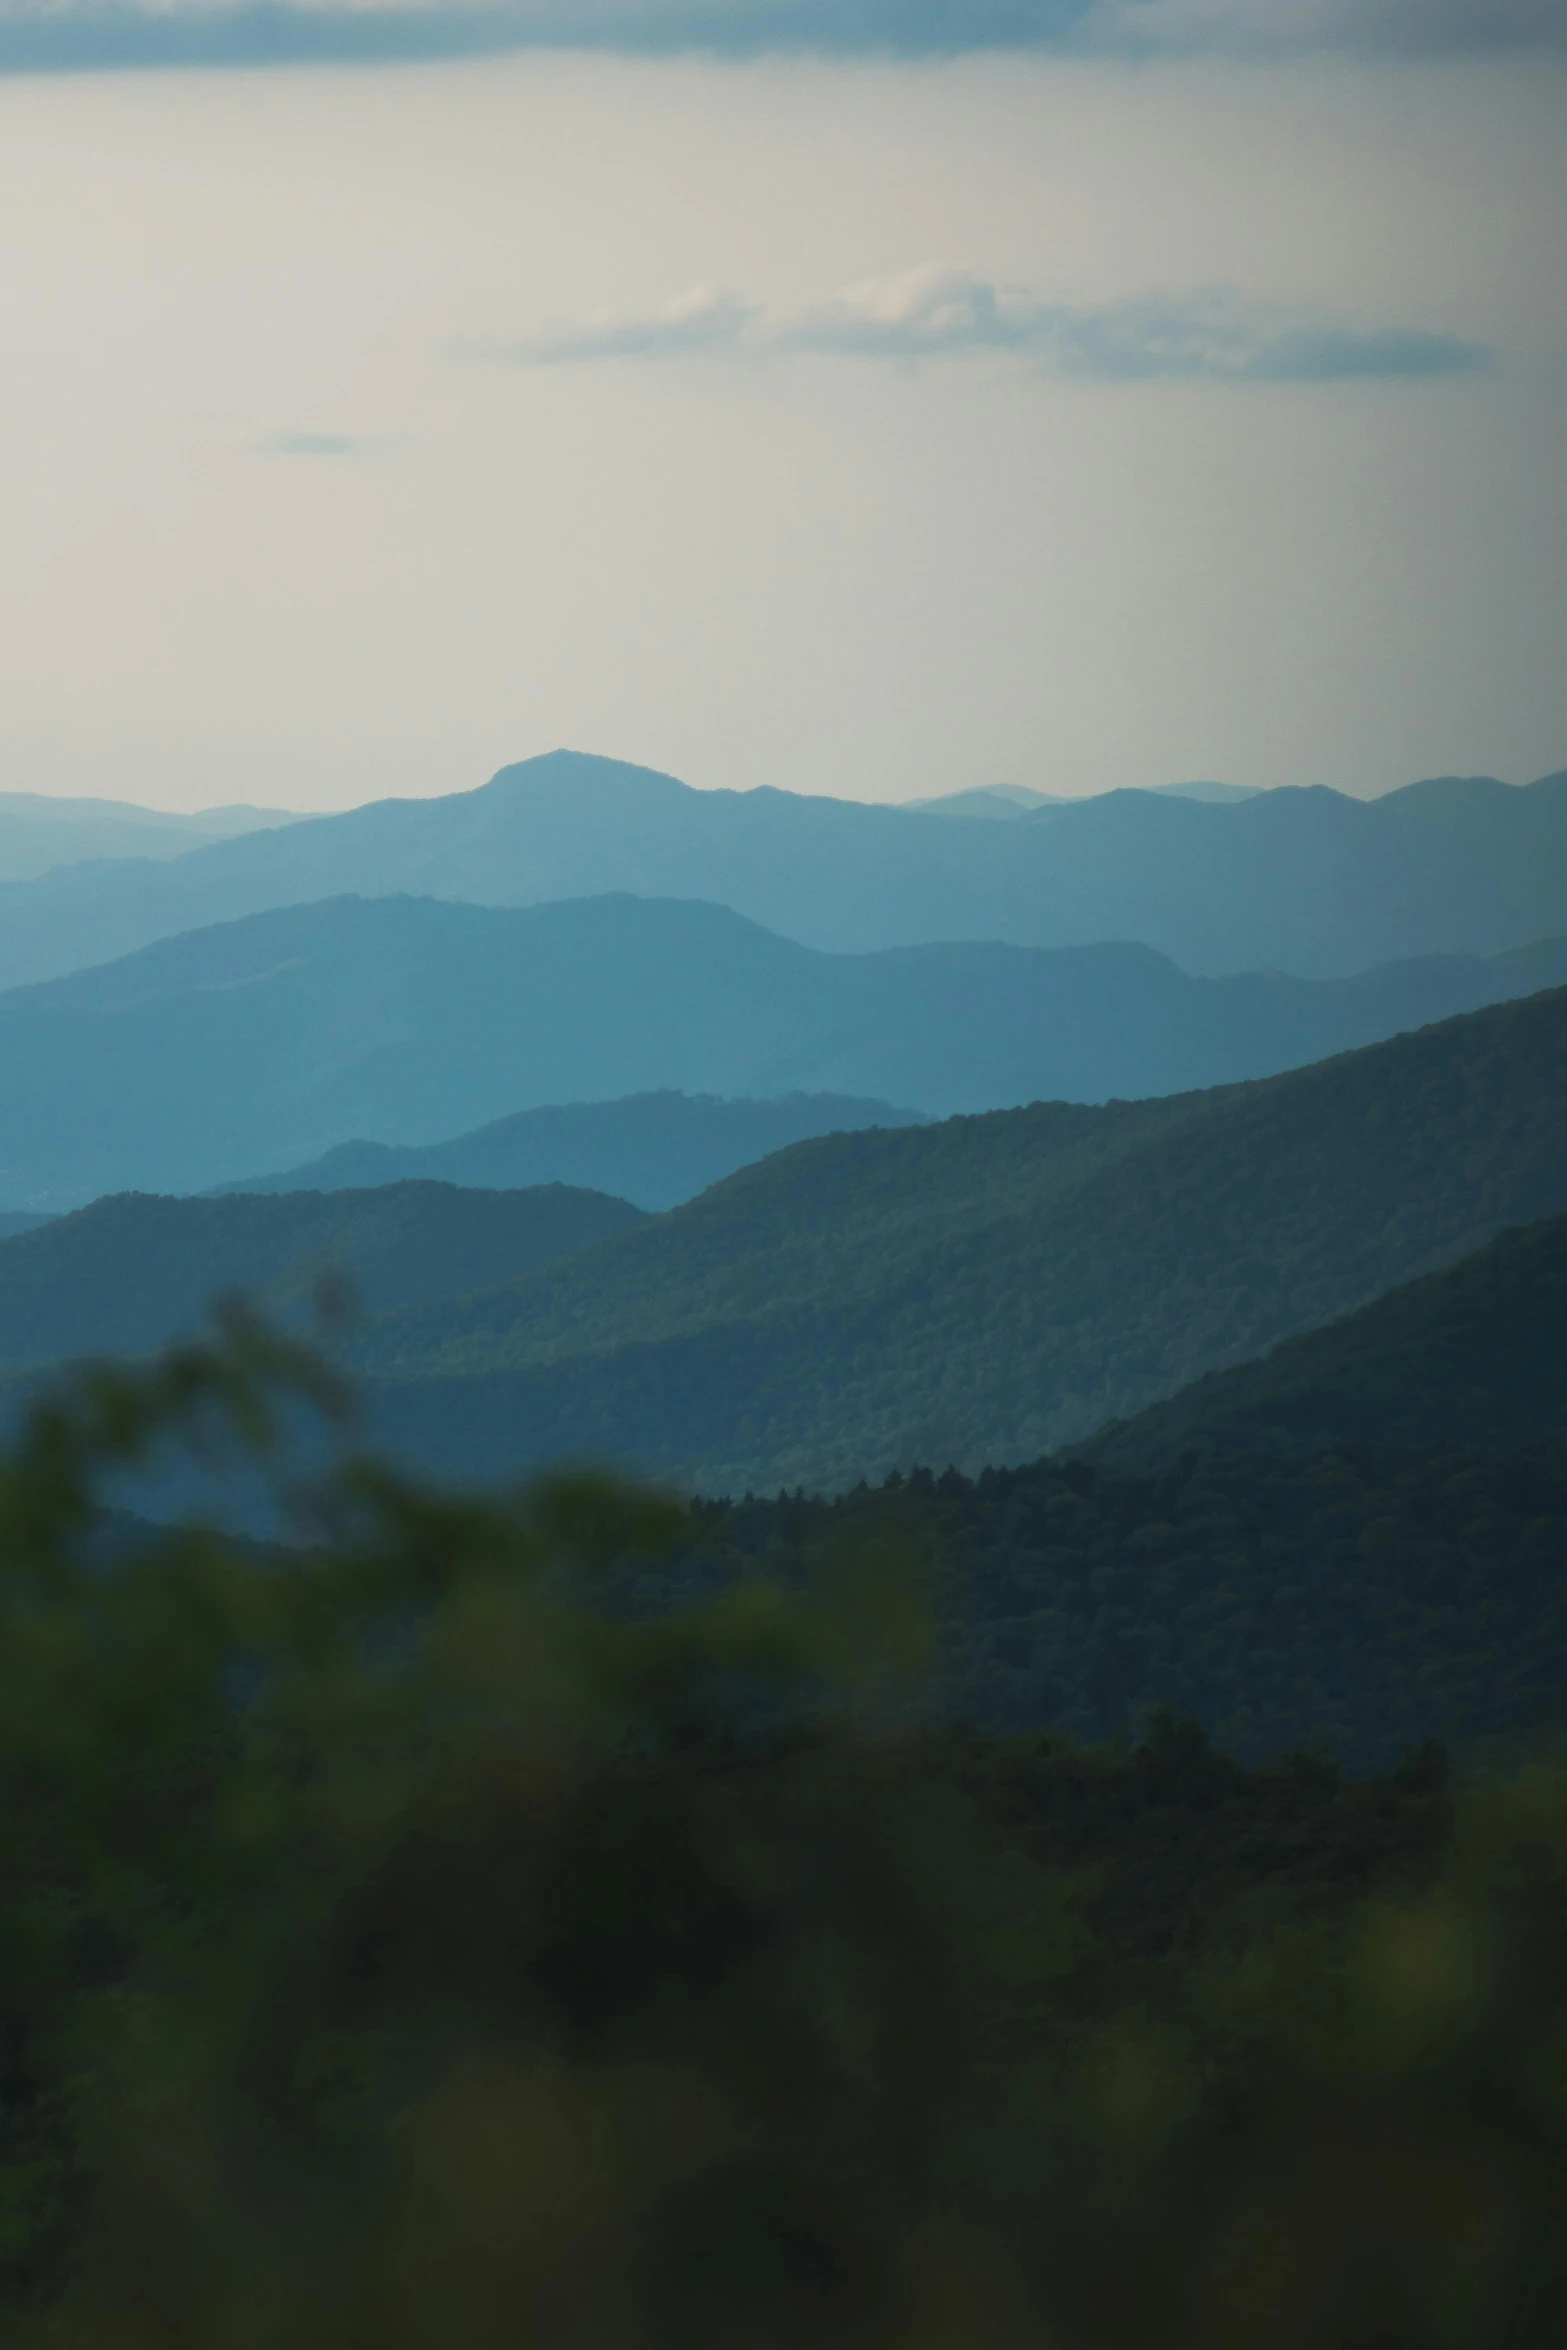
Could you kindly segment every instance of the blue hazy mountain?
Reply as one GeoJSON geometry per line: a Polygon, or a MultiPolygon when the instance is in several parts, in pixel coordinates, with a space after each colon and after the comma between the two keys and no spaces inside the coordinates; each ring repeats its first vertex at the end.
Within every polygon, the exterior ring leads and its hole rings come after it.
{"type": "Polygon", "coordinates": [[[4,1240],[35,1229],[51,1220],[47,1215],[20,1211],[0,1213],[0,1240],[4,1240]]]}
{"type": "Polygon", "coordinates": [[[0,1244],[0,1366],[16,1368],[68,1357],[146,1353],[194,1331],[217,1299],[240,1293],[286,1324],[311,1316],[321,1277],[347,1278],[363,1312],[448,1300],[514,1278],[642,1223],[645,1217],[626,1202],[559,1185],[495,1193],[428,1182],[404,1182],[369,1191],[212,1199],[172,1199],[133,1194],[111,1197],[0,1244]]]}
{"type": "MultiPolygon", "coordinates": [[[[1042,807],[1070,805],[1065,797],[1018,786],[1003,784],[974,787],[953,793],[899,802],[900,807],[942,817],[971,816],[992,820],[1014,820],[1042,807]]],[[[1149,787],[1156,796],[1178,797],[1219,805],[1234,805],[1258,795],[1258,788],[1211,781],[1197,781],[1149,787]]]]}
{"type": "Polygon", "coordinates": [[[795,1093],[776,1100],[730,1099],[665,1090],[612,1101],[550,1105],[514,1114],[447,1142],[408,1148],[354,1139],[293,1170],[222,1187],[227,1192],[337,1191],[416,1179],[499,1190],[554,1183],[582,1186],[658,1211],[682,1203],[734,1171],[791,1144],[835,1132],[921,1124],[923,1114],[856,1097],[795,1093]]]}
{"type": "Polygon", "coordinates": [[[237,805],[190,813],[169,813],[118,801],[0,791],[0,881],[26,881],[59,867],[95,860],[170,860],[195,848],[296,821],[291,813],[237,805]]]}
{"type": "Polygon", "coordinates": [[[562,751],[506,769],[479,790],[438,799],[386,801],[203,847],[169,861],[88,865],[0,887],[0,986],[56,976],[202,926],[339,894],[427,894],[461,902],[519,906],[619,891],[711,901],[819,950],[855,951],[977,940],[1054,948],[1124,939],[1157,948],[1191,972],[1220,974],[1271,966],[1305,976],[1347,975],[1385,961],[1448,952],[1493,954],[1567,931],[1567,772],[1519,789],[1484,778],[1437,778],[1365,803],[1323,788],[1270,791],[1217,804],[1181,792],[1127,791],[1033,808],[1016,820],[950,817],[769,790],[701,792],[644,768],[562,751]]]}
{"type": "Polygon", "coordinates": [[[751,1098],[822,1092],[859,1096],[941,1116],[1050,1098],[1085,1101],[1158,1095],[1260,1075],[1567,978],[1567,940],[1489,961],[1454,957],[1386,968],[1353,980],[1310,982],[1268,973],[1195,980],[1149,949],[1116,945],[1053,951],[948,944],[862,955],[823,954],[782,939],[720,906],[608,896],[513,911],[403,898],[345,899],[275,912],[167,940],[121,961],[0,996],[0,1209],[59,1210],[112,1191],[200,1191],[310,1160],[348,1138],[421,1146],[534,1107],[662,1090],[751,1098]]]}
{"type": "Polygon", "coordinates": [[[1013,821],[1041,807],[1065,805],[1063,797],[1024,787],[1000,785],[974,787],[943,795],[929,796],[898,803],[900,807],[927,815],[946,817],[973,817],[991,821],[1013,821]]]}

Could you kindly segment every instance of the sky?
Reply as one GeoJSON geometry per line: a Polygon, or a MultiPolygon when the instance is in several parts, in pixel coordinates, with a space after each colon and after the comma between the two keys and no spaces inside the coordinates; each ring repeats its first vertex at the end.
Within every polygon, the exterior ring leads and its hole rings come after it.
{"type": "Polygon", "coordinates": [[[662,767],[694,784],[902,799],[1003,781],[1066,794],[1198,778],[1379,792],[1424,774],[1489,772],[1518,783],[1567,763],[1567,0],[495,0],[491,6],[212,6],[0,0],[0,789],[121,797],[177,809],[242,800],[307,809],[471,788],[503,763],[566,744],[662,767]]]}

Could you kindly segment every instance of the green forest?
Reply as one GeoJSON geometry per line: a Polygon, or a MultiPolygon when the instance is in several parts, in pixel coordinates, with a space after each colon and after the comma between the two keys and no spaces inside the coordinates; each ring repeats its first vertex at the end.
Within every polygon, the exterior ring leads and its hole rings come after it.
{"type": "Polygon", "coordinates": [[[1407,1284],[1253,1364],[1207,1378],[1070,1453],[968,1479],[951,1467],[921,1466],[829,1501],[795,1494],[696,1505],[690,1572],[700,1580],[762,1569],[803,1585],[817,1557],[889,1542],[902,1546],[938,1623],[938,1711],[997,1733],[1060,1725],[1082,1739],[1129,1738],[1160,1706],[1200,1718],[1224,1751],[1257,1761],[1312,1742],[1355,1770],[1389,1768],[1406,1746],[1435,1736],[1469,1758],[1498,1752],[1567,1725],[1567,1216],[1503,1235],[1450,1270],[1407,1284]]]}
{"type": "Polygon", "coordinates": [[[384,1441],[430,1473],[482,1479],[564,1456],[614,1459],[709,1495],[765,1488],[843,1489],[925,1460],[973,1473],[1085,1440],[1102,1426],[1475,1249],[1500,1230],[1567,1210],[1567,989],[1433,1026],[1278,1078],[1169,1100],[1088,1107],[1054,1103],[911,1131],[837,1136],[777,1154],[648,1225],[484,1294],[376,1317],[350,1357],[372,1388],[384,1441]]]}
{"type": "Polygon", "coordinates": [[[10,1369],[101,1355],[149,1356],[201,1325],[215,1301],[240,1295],[294,1327],[314,1322],[319,1284],[327,1277],[346,1307],[368,1314],[460,1295],[518,1275],[640,1224],[644,1215],[625,1201],[557,1183],[520,1190],[459,1190],[446,1183],[410,1179],[364,1191],[202,1198],[120,1193],[41,1225],[0,1250],[0,1366],[10,1369]]]}

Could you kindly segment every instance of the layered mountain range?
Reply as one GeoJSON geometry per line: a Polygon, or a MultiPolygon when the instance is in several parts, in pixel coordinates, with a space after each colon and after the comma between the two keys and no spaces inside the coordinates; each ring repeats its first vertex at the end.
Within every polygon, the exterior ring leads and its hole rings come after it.
{"type": "Polygon", "coordinates": [[[490,1480],[564,1456],[607,1458],[711,1493],[788,1485],[840,1488],[923,1458],[974,1471],[1058,1448],[1474,1249],[1507,1227],[1567,1211],[1567,988],[1437,1025],[1276,1078],[1143,1102],[1052,1105],[796,1143],[659,1217],[580,1191],[477,1192],[433,1184],[198,1200],[109,1200],[0,1245],[0,1363],[21,1367],[91,1352],[151,1349],[194,1316],[203,1294],[247,1286],[277,1307],[298,1305],[317,1272],[337,1262],[361,1273],[367,1311],[343,1358],[368,1387],[374,1420],[396,1457],[442,1478],[490,1480]]]}
{"type": "Polygon", "coordinates": [[[59,797],[21,792],[0,792],[0,882],[28,881],[63,867],[101,860],[167,861],[200,847],[295,821],[292,812],[237,805],[186,813],[159,811],[116,800],[59,797]]]}
{"type": "Polygon", "coordinates": [[[773,1099],[692,1095],[666,1089],[608,1101],[551,1105],[514,1114],[442,1143],[400,1147],[358,1139],[342,1144],[303,1166],[221,1187],[227,1192],[270,1193],[349,1190],[416,1181],[505,1190],[552,1183],[588,1187],[654,1211],[678,1205],[742,1167],[793,1143],[835,1132],[924,1124],[922,1114],[861,1097],[795,1092],[773,1099]]]}
{"type": "Polygon", "coordinates": [[[1503,1228],[1567,1210],[1567,990],[1555,990],[1251,1085],[1099,1108],[1046,1105],[908,1131],[831,1137],[774,1156],[652,1223],[483,1297],[384,1316],[364,1334],[355,1360],[380,1389],[382,1425],[399,1452],[437,1472],[474,1477],[571,1453],[621,1460],[705,1491],[846,1486],[919,1459],[975,1470],[1058,1447],[1474,1248],[1503,1228]]]}
{"type": "MultiPolygon", "coordinates": [[[[397,897],[324,901],[187,933],[101,967],[0,996],[0,1210],[60,1210],[115,1190],[202,1191],[310,1160],[348,1141],[426,1147],[519,1112],[664,1090],[734,1097],[833,1094],[939,1117],[1037,1101],[1149,1097],[1271,1073],[1469,1009],[1567,981],[1567,938],[1492,958],[1438,956],[1341,980],[1305,981],[1270,972],[1194,979],[1152,949],[1131,944],[1034,951],[989,943],[832,955],[774,935],[722,906],[622,896],[512,910],[397,897]]],[[[582,1176],[567,1154],[532,1160],[533,1179],[582,1176]]],[[[631,1196],[658,1205],[656,1169],[640,1173],[624,1158],[631,1196]]]]}
{"type": "MultiPolygon", "coordinates": [[[[606,1458],[705,1491],[848,1486],[922,1458],[971,1472],[1094,1440],[1107,1470],[1192,1450],[1218,1413],[1232,1451],[1261,1425],[1346,1441],[1377,1417],[1332,1334],[1337,1317],[1567,1203],[1567,776],[1519,790],[1475,778],[1428,782],[1368,806],[1329,792],[1247,794],[1202,786],[1063,804],[1017,790],[898,811],[770,794],[700,794],[650,772],[562,754],[507,771],[477,793],[241,832],[258,811],[224,812],[234,837],[168,857],[83,861],[1,891],[18,956],[42,908],[68,961],[74,904],[102,957],[123,922],[155,933],[130,953],[0,993],[0,1364],[24,1381],[78,1355],[155,1350],[233,1292],[297,1321],[324,1271],[355,1277],[360,1319],[340,1345],[396,1458],[445,1479],[503,1477],[563,1456],[606,1458]],[[1313,1330],[1323,1368],[1271,1405],[1192,1384],[1313,1330]],[[1340,971],[1371,937],[1441,949],[1340,971]],[[1164,907],[1180,914],[1189,968],[1153,940],[1164,907]],[[1019,944],[1020,930],[1083,930],[1084,943],[1019,944]],[[1272,951],[1247,971],[1226,960],[1263,935],[1272,951]]],[[[1419,1398],[1452,1369],[1410,1356],[1401,1386],[1413,1435],[1437,1425],[1419,1398]]]]}
{"type": "Polygon", "coordinates": [[[1519,789],[1485,778],[1435,778],[1365,803],[1325,788],[1273,790],[1222,802],[1133,790],[1034,806],[1008,822],[778,792],[697,791],[654,771],[565,751],[506,768],[480,789],[433,800],[390,800],[202,846],[165,862],[123,859],[0,884],[0,987],[57,976],[192,929],[339,895],[425,894],[484,905],[520,906],[620,891],[712,901],[805,945],[841,953],[969,940],[1046,948],[1137,941],[1200,975],[1270,968],[1313,977],[1344,976],[1390,960],[1452,952],[1492,955],[1567,931],[1567,772],[1519,789]]]}
{"type": "MultiPolygon", "coordinates": [[[[291,1328],[307,1326],[326,1278],[357,1302],[323,1337],[364,1394],[366,1432],[404,1469],[451,1484],[508,1479],[565,1458],[606,1460],[713,1498],[697,1506],[674,1591],[756,1572],[808,1575],[819,1551],[872,1539],[925,1562],[938,1614],[936,1703],[986,1727],[1122,1735],[1162,1704],[1199,1713],[1225,1746],[1255,1756],[1310,1738],[1369,1768],[1433,1733],[1467,1748],[1535,1733],[1558,1719],[1567,1627],[1552,1571],[1567,1529],[1560,1325],[1567,1236],[1567,945],[1423,956],[1334,979],[1261,971],[1201,977],[1140,942],[1051,949],[955,942],[847,954],[784,938],[725,906],[624,894],[513,909],[390,894],[285,906],[161,940],[117,961],[0,996],[7,1213],[0,1225],[0,1364],[8,1413],[82,1356],[150,1353],[194,1328],[215,1299],[242,1294],[291,1328]],[[40,1224],[36,1202],[118,1193],[40,1224]],[[225,1197],[146,1196],[226,1182],[225,1197]]],[[[1050,808],[908,814],[931,840],[1023,836],[1050,808]]],[[[166,1465],[121,1498],[155,1511],[207,1506],[213,1489],[166,1465]]],[[[267,1524],[264,1481],[231,1472],[228,1506],[267,1524]]]]}

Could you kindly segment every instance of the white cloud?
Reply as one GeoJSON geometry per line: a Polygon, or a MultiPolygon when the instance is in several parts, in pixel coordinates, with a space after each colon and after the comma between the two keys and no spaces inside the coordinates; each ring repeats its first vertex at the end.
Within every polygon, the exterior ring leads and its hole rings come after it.
{"type": "Polygon", "coordinates": [[[648,359],[735,348],[762,316],[759,307],[728,291],[697,285],[655,311],[640,314],[607,310],[595,311],[579,323],[563,325],[530,337],[483,349],[479,355],[524,364],[541,365],[621,359],[648,359]]]}
{"type": "Polygon", "coordinates": [[[534,365],[745,351],[760,355],[792,353],[909,363],[997,354],[1024,361],[1051,375],[1106,382],[1188,379],[1281,383],[1424,377],[1471,369],[1488,356],[1480,347],[1453,337],[1400,326],[1365,326],[1254,303],[1225,291],[1146,296],[1095,305],[1065,303],[961,269],[929,265],[853,285],[799,312],[771,311],[736,294],[699,286],[652,314],[603,313],[492,349],[486,355],[534,365]]]}
{"type": "Polygon", "coordinates": [[[264,453],[289,456],[324,457],[340,457],[356,453],[364,445],[354,437],[338,432],[304,429],[285,429],[270,436],[261,445],[264,453]]]}

